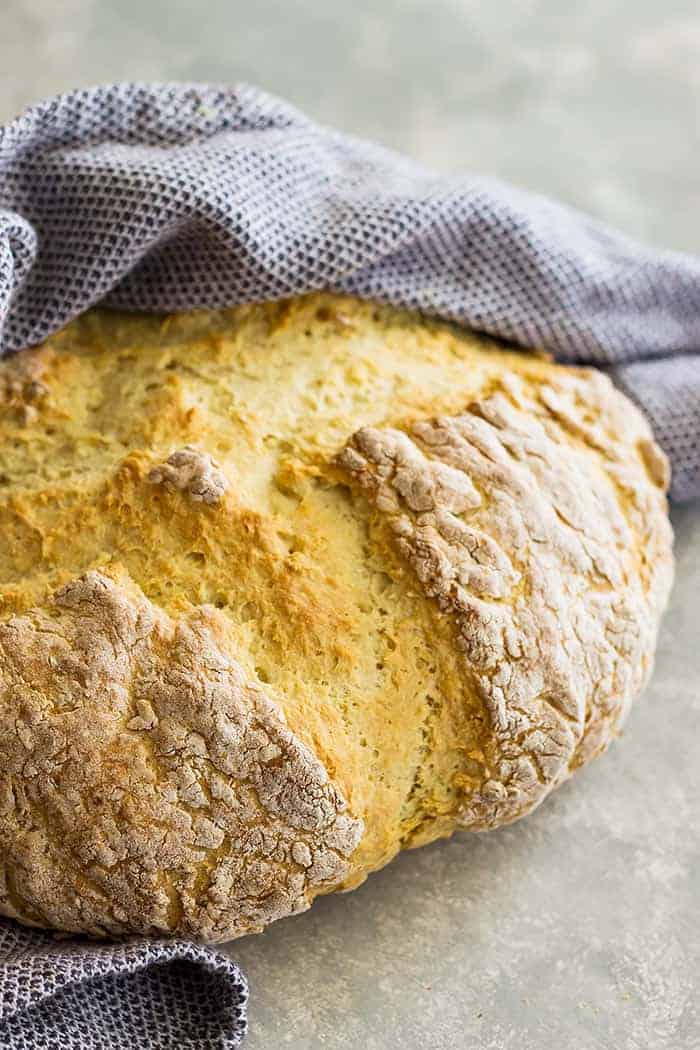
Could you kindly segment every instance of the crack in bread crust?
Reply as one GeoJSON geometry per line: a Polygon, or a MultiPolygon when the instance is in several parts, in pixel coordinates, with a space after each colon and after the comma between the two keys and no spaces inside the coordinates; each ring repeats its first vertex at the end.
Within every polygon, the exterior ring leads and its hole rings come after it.
{"type": "Polygon", "coordinates": [[[465,789],[457,822],[475,830],[510,822],[533,808],[576,767],[607,746],[650,672],[658,623],[671,583],[670,533],[663,494],[667,478],[664,461],[643,420],[603,377],[584,372],[577,376],[564,374],[533,396],[512,376],[501,391],[472,404],[463,414],[406,424],[406,428],[363,428],[336,460],[352,481],[366,493],[429,597],[454,623],[456,643],[462,653],[465,688],[480,699],[487,718],[480,732],[481,775],[465,789]],[[614,441],[606,431],[605,423],[617,430],[614,441]],[[593,411],[597,424],[586,421],[593,411]]]}
{"type": "Polygon", "coordinates": [[[202,606],[175,622],[154,605],[130,582],[91,572],[56,593],[52,606],[0,623],[0,912],[31,922],[99,934],[167,931],[216,941],[238,936],[308,907],[312,893],[341,881],[363,830],[317,758],[287,729],[281,709],[227,652],[226,619],[214,609],[202,606]]]}

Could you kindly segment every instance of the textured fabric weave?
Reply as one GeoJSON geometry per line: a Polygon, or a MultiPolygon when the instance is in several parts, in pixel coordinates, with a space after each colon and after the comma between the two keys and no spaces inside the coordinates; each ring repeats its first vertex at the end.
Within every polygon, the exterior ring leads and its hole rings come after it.
{"type": "Polygon", "coordinates": [[[0,348],[10,352],[34,344],[101,299],[118,308],[162,311],[276,298],[325,287],[419,309],[528,346],[545,347],[561,360],[601,365],[647,411],[674,468],[672,494],[679,499],[700,495],[700,260],[680,253],[654,252],[574,210],[483,176],[442,177],[386,149],[313,124],[294,108],[253,88],[178,84],[121,84],[77,91],[39,104],[0,131],[0,348]]]}
{"type": "Polygon", "coordinates": [[[57,939],[40,931],[26,929],[9,922],[0,922],[0,1047],[4,1050],[231,1050],[241,1044],[246,1026],[247,984],[235,964],[223,954],[197,945],[170,941],[143,941],[107,945],[57,939]]]}

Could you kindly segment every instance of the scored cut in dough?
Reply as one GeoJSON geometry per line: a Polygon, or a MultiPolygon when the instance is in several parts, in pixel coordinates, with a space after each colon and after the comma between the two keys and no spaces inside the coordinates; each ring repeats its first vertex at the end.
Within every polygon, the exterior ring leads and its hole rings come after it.
{"type": "Polygon", "coordinates": [[[399,851],[460,829],[491,829],[526,814],[575,769],[607,746],[650,673],[658,626],[672,578],[671,533],[666,510],[667,466],[641,414],[599,372],[571,368],[405,312],[327,294],[288,302],[165,317],[140,317],[93,311],[36,350],[0,362],[0,912],[30,923],[93,934],[164,933],[224,941],[306,908],[317,894],[355,886],[399,851]]]}

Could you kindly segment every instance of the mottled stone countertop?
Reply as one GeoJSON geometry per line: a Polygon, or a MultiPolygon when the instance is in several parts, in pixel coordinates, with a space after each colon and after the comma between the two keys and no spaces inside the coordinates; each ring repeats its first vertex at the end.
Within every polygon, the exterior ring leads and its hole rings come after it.
{"type": "MultiPolygon", "coordinates": [[[[488,835],[463,835],[402,857],[351,895],[322,898],[310,912],[229,947],[251,979],[251,1031],[246,1050],[381,1050],[662,1050],[700,1049],[700,638],[700,505],[674,509],[679,575],[661,637],[655,676],[617,744],[522,823],[488,835]]],[[[696,0],[641,0],[632,6],[595,0],[506,0],[488,5],[475,0],[305,0],[288,6],[277,0],[209,0],[205,5],[179,0],[3,0],[0,35],[0,121],[39,96],[86,83],[122,78],[248,80],[288,97],[319,118],[402,149],[441,169],[491,172],[576,204],[657,245],[700,252],[700,10],[696,0]]]]}

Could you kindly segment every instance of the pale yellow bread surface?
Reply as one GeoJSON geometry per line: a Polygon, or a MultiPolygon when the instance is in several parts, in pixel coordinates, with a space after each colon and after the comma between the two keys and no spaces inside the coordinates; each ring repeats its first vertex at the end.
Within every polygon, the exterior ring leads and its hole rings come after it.
{"type": "Polygon", "coordinates": [[[656,632],[673,574],[664,459],[640,414],[597,372],[569,369],[412,314],[344,298],[320,295],[285,303],[160,318],[92,312],[37,349],[0,363],[0,911],[43,925],[95,933],[170,932],[213,940],[235,936],[307,906],[317,893],[356,885],[405,846],[419,845],[459,828],[491,828],[526,813],[577,766],[606,746],[650,672],[656,632]]]}

